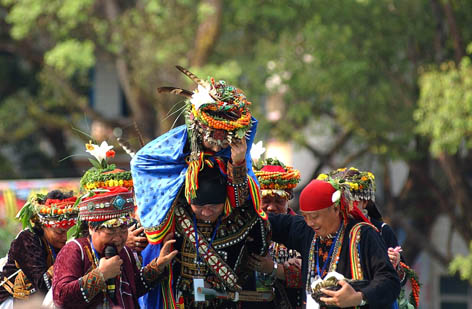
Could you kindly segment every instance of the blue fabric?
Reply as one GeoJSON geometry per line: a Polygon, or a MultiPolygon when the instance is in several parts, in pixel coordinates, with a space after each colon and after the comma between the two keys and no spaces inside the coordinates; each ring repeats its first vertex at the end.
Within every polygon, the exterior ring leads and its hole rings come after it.
{"type": "MultiPolygon", "coordinates": [[[[174,200],[177,195],[180,188],[184,183],[187,166],[188,166],[184,159],[191,153],[183,151],[188,138],[186,126],[182,125],[169,131],[147,144],[139,150],[131,162],[131,169],[138,208],[138,213],[142,225],[146,228],[155,227],[162,223],[174,200]]],[[[257,120],[253,119],[252,129],[247,144],[246,161],[249,175],[257,182],[257,180],[252,169],[252,162],[250,153],[256,132],[257,126],[257,120]]],[[[229,159],[231,156],[231,148],[227,147],[214,155],[229,159]]]]}
{"type": "MultiPolygon", "coordinates": [[[[143,296],[139,298],[139,302],[140,308],[162,308],[163,304],[161,300],[162,296],[161,290],[161,286],[157,285],[156,287],[143,296]]],[[[143,261],[143,265],[149,264],[154,258],[158,256],[161,248],[161,244],[153,245],[149,244],[142,252],[143,261]]]]}
{"type": "MultiPolygon", "coordinates": [[[[131,162],[131,168],[139,217],[143,226],[147,228],[158,226],[164,219],[185,180],[187,165],[185,158],[191,153],[183,151],[188,138],[186,125],[182,125],[167,132],[152,141],[139,150],[131,162]]],[[[140,308],[153,309],[163,308],[161,289],[160,285],[157,286],[139,299],[140,308]]],[[[252,169],[252,161],[250,153],[257,129],[257,120],[252,117],[252,126],[250,135],[247,141],[246,162],[249,175],[258,183],[257,178],[252,169]]],[[[160,255],[161,244],[153,245],[149,244],[142,252],[143,265],[147,265],[151,261],[160,255]]],[[[231,159],[231,150],[229,146],[214,155],[228,159],[231,159]]]]}

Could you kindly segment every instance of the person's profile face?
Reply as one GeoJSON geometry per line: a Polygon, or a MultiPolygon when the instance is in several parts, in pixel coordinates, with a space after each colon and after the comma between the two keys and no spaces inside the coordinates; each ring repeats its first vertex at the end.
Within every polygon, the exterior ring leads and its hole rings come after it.
{"type": "Polygon", "coordinates": [[[69,228],[49,227],[43,227],[44,235],[44,236],[51,246],[52,246],[57,249],[61,249],[65,244],[67,240],[67,232],[69,228]]]}
{"type": "Polygon", "coordinates": [[[336,232],[338,230],[341,220],[339,209],[333,205],[327,208],[315,211],[305,212],[302,211],[302,214],[308,226],[312,228],[318,236],[325,237],[336,232]]]}
{"type": "Polygon", "coordinates": [[[287,213],[288,205],[288,200],[278,195],[267,195],[262,198],[262,203],[261,207],[265,212],[279,214],[283,214],[287,213]]]}
{"type": "Polygon", "coordinates": [[[224,203],[219,203],[221,204],[211,204],[199,205],[191,204],[191,208],[197,219],[200,220],[206,221],[215,222],[218,218],[223,212],[224,207],[224,203]]]}

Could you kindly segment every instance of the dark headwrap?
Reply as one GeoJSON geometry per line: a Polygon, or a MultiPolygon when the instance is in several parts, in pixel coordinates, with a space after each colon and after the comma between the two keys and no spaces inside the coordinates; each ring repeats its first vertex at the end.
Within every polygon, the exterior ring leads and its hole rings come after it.
{"type": "Polygon", "coordinates": [[[198,173],[198,188],[196,193],[196,197],[191,200],[191,204],[201,206],[208,204],[221,204],[225,202],[227,195],[227,188],[225,179],[222,175],[218,167],[212,168],[206,164],[204,169],[198,173]]]}

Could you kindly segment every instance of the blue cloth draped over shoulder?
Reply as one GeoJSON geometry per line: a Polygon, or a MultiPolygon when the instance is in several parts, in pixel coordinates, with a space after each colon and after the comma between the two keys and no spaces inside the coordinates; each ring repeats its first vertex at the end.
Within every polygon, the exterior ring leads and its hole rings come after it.
{"type": "MultiPolygon", "coordinates": [[[[188,137],[186,125],[182,125],[169,131],[150,142],[139,150],[131,162],[131,169],[138,208],[138,215],[144,228],[157,227],[164,219],[179,191],[180,187],[184,185],[187,166],[185,159],[190,153],[184,152],[188,137]]],[[[139,299],[142,308],[162,308],[161,293],[160,285],[139,299]]],[[[250,153],[257,129],[257,120],[252,117],[252,126],[250,135],[247,141],[246,162],[249,174],[258,184],[257,179],[252,169],[252,161],[250,153]]],[[[149,245],[142,251],[143,265],[147,264],[159,255],[161,244],[149,245]]],[[[231,158],[231,150],[229,146],[214,155],[228,159],[231,158]]]]}
{"type": "MultiPolygon", "coordinates": [[[[179,191],[180,187],[184,184],[187,165],[185,159],[190,153],[184,151],[188,138],[186,126],[182,125],[169,131],[147,144],[139,150],[131,162],[131,169],[138,208],[138,214],[142,225],[146,228],[156,227],[163,221],[166,215],[179,191]]],[[[256,132],[257,124],[257,120],[252,117],[252,127],[250,135],[247,141],[246,162],[248,170],[248,174],[258,183],[252,168],[252,161],[250,156],[250,152],[256,132]]],[[[229,159],[231,156],[231,150],[229,146],[214,155],[229,159]]]]}

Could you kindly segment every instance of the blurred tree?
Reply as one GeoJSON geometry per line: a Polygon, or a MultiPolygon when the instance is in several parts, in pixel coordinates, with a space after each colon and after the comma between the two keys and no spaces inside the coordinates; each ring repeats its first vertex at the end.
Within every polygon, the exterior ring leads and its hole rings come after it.
{"type": "Polygon", "coordinates": [[[454,223],[451,233],[458,232],[467,241],[472,240],[471,211],[466,208],[472,191],[467,177],[469,150],[465,140],[470,134],[470,104],[459,105],[461,100],[470,102],[468,81],[470,77],[468,58],[460,67],[452,66],[448,78],[456,87],[445,92],[450,84],[437,85],[442,81],[429,68],[448,61],[457,62],[464,57],[463,46],[472,39],[468,24],[471,19],[472,3],[467,1],[429,0],[418,1],[398,0],[371,1],[367,0],[349,1],[292,1],[283,7],[254,1],[231,1],[231,13],[224,19],[232,21],[222,25],[227,29],[221,39],[229,44],[219,44],[216,48],[222,55],[232,49],[233,59],[239,62],[245,73],[242,88],[265,99],[266,105],[257,105],[261,120],[268,111],[263,108],[277,106],[279,113],[273,119],[262,124],[269,137],[281,137],[295,142],[312,153],[318,164],[311,177],[315,177],[321,170],[376,160],[384,167],[379,176],[384,184],[383,205],[386,219],[395,225],[403,227],[408,233],[404,247],[406,255],[411,261],[419,253],[418,244],[444,265],[448,264],[452,256],[442,254],[428,241],[432,225],[439,214],[448,215],[454,223]],[[400,193],[394,195],[391,184],[392,160],[403,160],[408,166],[409,174],[400,193]],[[431,118],[438,133],[439,119],[446,119],[447,132],[438,141],[427,126],[431,118]],[[454,138],[453,154],[431,152],[439,143],[454,138]],[[327,147],[314,144],[310,136],[329,134],[332,138],[327,147]],[[443,106],[443,115],[428,106],[429,118],[419,117],[426,105],[431,106],[443,106]],[[443,101],[445,96],[454,92],[459,86],[462,90],[447,104],[443,101]],[[240,29],[252,29],[243,35],[240,29]],[[431,102],[429,95],[435,97],[435,103],[431,102]],[[424,87],[435,88],[431,93],[424,87]],[[461,129],[453,133],[452,127],[461,129]]]}
{"type": "Polygon", "coordinates": [[[472,239],[470,224],[471,211],[465,207],[470,199],[469,165],[470,105],[456,106],[461,100],[469,101],[470,66],[464,48],[472,39],[469,23],[472,19],[472,2],[464,0],[338,0],[295,0],[287,1],[234,0],[224,2],[220,0],[126,1],[60,0],[1,0],[8,32],[0,38],[0,51],[19,57],[32,68],[29,72],[36,77],[34,90],[22,86],[0,99],[0,139],[11,143],[30,134],[46,134],[40,127],[63,129],[79,122],[83,114],[113,126],[128,126],[95,112],[88,104],[89,71],[97,62],[105,60],[114,63],[133,120],[137,122],[147,140],[168,129],[174,121],[173,117],[165,118],[170,109],[179,99],[168,96],[155,96],[155,86],[168,85],[192,86],[174,67],[175,63],[189,67],[202,78],[210,75],[227,80],[244,89],[254,103],[253,110],[260,120],[260,136],[282,138],[293,141],[312,153],[319,163],[312,173],[314,178],[321,170],[376,161],[384,168],[378,176],[384,183],[383,206],[386,218],[395,226],[401,226],[408,232],[404,250],[410,261],[419,253],[418,244],[445,265],[452,257],[441,255],[429,241],[430,230],[438,215],[446,214],[454,221],[454,229],[468,241],[472,239]],[[409,174],[399,194],[394,194],[391,188],[392,160],[402,160],[408,165],[409,174]],[[310,136],[329,136],[327,147],[314,144],[310,136]],[[450,132],[457,127],[461,133],[450,132]]]}
{"type": "MultiPolygon", "coordinates": [[[[137,123],[144,138],[148,140],[171,127],[173,119],[165,117],[178,99],[174,97],[156,96],[155,86],[169,84],[186,86],[183,76],[174,68],[174,64],[201,66],[205,63],[218,37],[221,21],[222,5],[220,0],[187,1],[181,0],[167,2],[148,0],[131,2],[118,0],[104,1],[83,0],[59,1],[1,0],[1,15],[0,52],[6,55],[5,60],[14,57],[20,58],[14,67],[16,74],[6,74],[0,77],[5,90],[0,97],[0,140],[9,144],[28,136],[33,137],[33,142],[45,141],[54,153],[46,156],[54,162],[66,157],[70,150],[65,142],[73,127],[79,127],[84,115],[89,119],[99,121],[111,127],[131,127],[129,119],[112,119],[93,110],[89,103],[89,94],[91,87],[90,72],[97,62],[104,61],[113,63],[133,121],[137,123]],[[21,66],[27,66],[29,70],[22,70],[21,66]]],[[[78,174],[64,165],[73,165],[71,160],[61,162],[62,168],[70,175],[78,174]]],[[[32,165],[41,166],[38,160],[32,160],[32,165]]],[[[44,177],[52,174],[35,171],[44,177]]]]}

